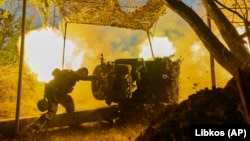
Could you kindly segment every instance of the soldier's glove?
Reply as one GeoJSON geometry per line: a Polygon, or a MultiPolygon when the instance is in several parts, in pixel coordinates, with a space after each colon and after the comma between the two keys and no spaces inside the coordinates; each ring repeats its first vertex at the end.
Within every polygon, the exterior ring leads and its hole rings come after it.
{"type": "Polygon", "coordinates": [[[79,69],[75,72],[78,74],[81,80],[82,79],[83,79],[87,77],[88,75],[88,69],[85,67],[83,67],[79,69]]]}

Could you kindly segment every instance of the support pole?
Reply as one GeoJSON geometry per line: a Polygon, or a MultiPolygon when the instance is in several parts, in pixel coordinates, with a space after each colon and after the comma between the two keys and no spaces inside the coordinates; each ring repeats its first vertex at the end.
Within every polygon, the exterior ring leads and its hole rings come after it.
{"type": "Polygon", "coordinates": [[[64,65],[65,51],[66,41],[67,27],[67,21],[65,24],[64,38],[63,48],[62,61],[62,69],[64,69],[64,65]]]}
{"type": "Polygon", "coordinates": [[[147,31],[148,38],[150,46],[152,57],[154,60],[155,58],[153,50],[151,41],[149,31],[147,31]]]}
{"type": "Polygon", "coordinates": [[[210,60],[211,74],[212,88],[213,89],[217,88],[216,87],[216,81],[215,78],[216,80],[215,75],[215,70],[214,63],[214,59],[212,55],[210,55],[210,60]]]}
{"type": "Polygon", "coordinates": [[[21,92],[22,76],[23,59],[24,57],[24,50],[25,34],[25,26],[26,10],[26,0],[23,0],[23,8],[22,19],[22,23],[21,40],[21,45],[20,54],[19,71],[18,83],[17,96],[16,107],[15,124],[15,133],[18,134],[19,130],[19,123],[20,107],[21,92]]]}
{"type": "MultiPolygon", "coordinates": [[[[216,87],[216,81],[215,74],[214,59],[213,57],[210,53],[210,66],[211,70],[210,68],[211,72],[211,77],[212,85],[212,89],[215,89],[216,87]]],[[[209,14],[207,14],[207,23],[210,30],[211,30],[211,22],[209,14]]]]}

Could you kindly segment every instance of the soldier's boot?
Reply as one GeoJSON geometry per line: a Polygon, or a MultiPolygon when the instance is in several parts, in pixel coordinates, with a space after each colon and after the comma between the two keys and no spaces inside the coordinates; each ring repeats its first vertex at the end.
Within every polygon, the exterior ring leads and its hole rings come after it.
{"type": "Polygon", "coordinates": [[[31,124],[27,126],[24,128],[25,129],[21,131],[19,135],[20,140],[28,141],[32,141],[36,132],[36,130],[34,126],[32,125],[34,124],[31,124]]]}
{"type": "Polygon", "coordinates": [[[48,122],[48,120],[43,118],[39,118],[32,123],[27,126],[20,134],[21,137],[24,138],[31,138],[40,131],[40,129],[44,127],[48,122]]]}

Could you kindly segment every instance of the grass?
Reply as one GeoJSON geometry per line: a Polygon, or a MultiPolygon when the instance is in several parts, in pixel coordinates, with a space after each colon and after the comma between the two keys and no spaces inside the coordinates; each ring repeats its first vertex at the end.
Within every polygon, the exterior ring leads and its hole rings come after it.
{"type": "Polygon", "coordinates": [[[146,126],[147,125],[137,124],[129,124],[121,126],[112,126],[110,125],[97,122],[98,123],[89,123],[83,124],[83,127],[79,129],[66,128],[62,129],[55,129],[48,132],[45,131],[36,137],[35,138],[36,141],[72,141],[70,140],[79,141],[83,141],[81,140],[90,141],[127,141],[131,140],[132,141],[136,139],[139,134],[145,130],[146,126]]]}

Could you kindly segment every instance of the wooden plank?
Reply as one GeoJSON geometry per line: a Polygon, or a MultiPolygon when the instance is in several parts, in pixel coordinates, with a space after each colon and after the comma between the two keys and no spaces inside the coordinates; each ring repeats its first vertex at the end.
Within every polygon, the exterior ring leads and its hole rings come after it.
{"type": "MultiPolygon", "coordinates": [[[[91,110],[80,111],[76,111],[71,113],[65,113],[57,114],[53,119],[49,121],[48,125],[45,126],[45,128],[58,127],[66,126],[70,125],[79,124],[90,122],[101,121],[113,119],[117,118],[119,115],[119,110],[117,105],[110,105],[112,106],[104,107],[100,108],[91,110]]],[[[4,136],[12,136],[14,135],[15,123],[15,119],[10,119],[8,120],[0,120],[0,134],[2,134],[4,136]]],[[[24,117],[19,119],[19,127],[20,131],[29,124],[33,122],[34,120],[38,118],[39,117],[24,117]]]]}

